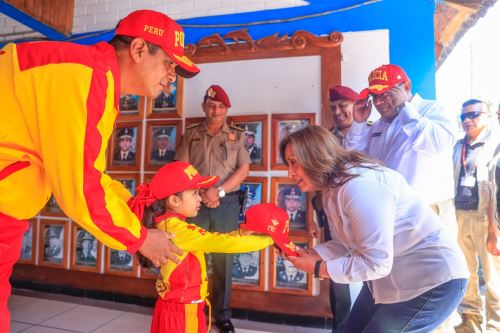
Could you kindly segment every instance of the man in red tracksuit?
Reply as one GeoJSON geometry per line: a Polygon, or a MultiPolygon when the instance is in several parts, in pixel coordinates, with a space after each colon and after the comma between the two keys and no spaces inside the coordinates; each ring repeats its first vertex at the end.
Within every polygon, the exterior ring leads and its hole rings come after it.
{"type": "Polygon", "coordinates": [[[7,307],[7,299],[10,294],[9,278],[14,264],[19,257],[22,237],[28,226],[26,220],[37,214],[53,194],[60,206],[66,214],[107,246],[132,253],[139,251],[157,265],[166,263],[167,257],[177,261],[175,254],[181,251],[169,241],[172,236],[161,230],[146,230],[126,205],[130,195],[121,184],[103,173],[106,168],[105,152],[118,112],[118,102],[121,94],[133,94],[155,98],[175,81],[177,74],[189,78],[200,71],[183,53],[184,35],[182,28],[165,14],[147,10],[138,10],[119,21],[113,41],[88,46],[59,42],[36,42],[6,45],[0,52],[0,99],[3,103],[0,112],[0,333],[8,333],[10,317],[7,307]]]}

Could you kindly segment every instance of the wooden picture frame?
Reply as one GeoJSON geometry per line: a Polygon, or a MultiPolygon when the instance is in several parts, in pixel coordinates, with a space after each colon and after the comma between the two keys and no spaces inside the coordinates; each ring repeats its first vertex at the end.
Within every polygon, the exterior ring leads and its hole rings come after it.
{"type": "Polygon", "coordinates": [[[120,122],[117,123],[112,135],[108,149],[108,163],[107,168],[111,171],[135,171],[140,169],[141,154],[142,122],[120,122]],[[121,156],[122,148],[127,149],[123,161],[121,156]]]}
{"type": "Polygon", "coordinates": [[[147,113],[149,119],[179,118],[182,118],[182,108],[184,79],[178,75],[175,82],[170,84],[169,91],[165,91],[161,93],[158,97],[154,99],[148,98],[147,113]]]}
{"type": "Polygon", "coordinates": [[[292,235],[307,236],[307,226],[312,223],[313,211],[309,193],[301,191],[297,185],[288,177],[272,177],[271,182],[271,202],[287,211],[287,213],[292,215],[290,219],[290,234],[292,235]]]}
{"type": "Polygon", "coordinates": [[[41,209],[40,215],[45,216],[64,217],[65,215],[63,211],[58,204],[53,194],[52,194],[42,210],[41,209]]]}
{"type": "Polygon", "coordinates": [[[315,113],[297,113],[295,114],[273,114],[271,118],[272,125],[271,130],[272,141],[271,144],[271,169],[276,170],[287,170],[287,167],[280,155],[279,148],[280,141],[287,135],[307,126],[315,124],[315,113]]]}
{"type": "Polygon", "coordinates": [[[119,103],[119,113],[117,119],[119,121],[132,121],[141,120],[144,118],[145,98],[146,97],[135,95],[128,94],[120,96],[119,103]]]}
{"type": "MultiPolygon", "coordinates": [[[[270,270],[270,282],[269,291],[280,293],[302,295],[313,295],[313,278],[312,274],[306,273],[296,269],[292,263],[281,256],[275,251],[271,251],[270,270]]],[[[290,240],[298,246],[305,248],[312,248],[313,244],[313,240],[306,237],[290,237],[290,240]]]]}
{"type": "Polygon", "coordinates": [[[184,119],[185,125],[185,129],[186,129],[190,126],[195,124],[199,124],[203,122],[204,121],[206,117],[202,116],[198,117],[189,117],[184,119]]]}
{"type": "Polygon", "coordinates": [[[138,273],[138,264],[135,255],[129,253],[125,250],[117,250],[109,248],[106,248],[105,267],[105,273],[114,274],[112,275],[131,276],[136,277],[138,273]]]}
{"type": "Polygon", "coordinates": [[[146,134],[145,159],[145,170],[153,171],[157,170],[167,163],[172,162],[175,156],[176,150],[180,143],[181,138],[182,122],[181,120],[165,120],[161,121],[150,121],[147,123],[146,134]]]}
{"type": "Polygon", "coordinates": [[[27,220],[29,224],[29,228],[23,235],[21,249],[21,253],[18,262],[26,264],[35,264],[37,244],[37,237],[38,223],[36,219],[27,220]]]}
{"type": "Polygon", "coordinates": [[[243,208],[240,214],[239,220],[241,223],[244,219],[244,215],[247,209],[252,206],[256,204],[264,203],[268,203],[268,177],[259,177],[249,176],[242,182],[240,186],[240,190],[246,192],[246,196],[243,204],[243,208]]]}
{"type": "Polygon", "coordinates": [[[109,176],[113,179],[122,183],[127,190],[134,196],[136,187],[140,184],[140,174],[138,173],[109,173],[109,176]]]}
{"type": "Polygon", "coordinates": [[[150,269],[140,266],[140,277],[144,279],[156,280],[158,277],[160,273],[160,268],[154,268],[150,269]]]}
{"type": "Polygon", "coordinates": [[[70,268],[74,270],[92,272],[99,272],[101,265],[101,259],[102,247],[100,242],[93,235],[75,223],[72,224],[71,261],[70,268]]]}
{"type": "Polygon", "coordinates": [[[228,117],[228,123],[235,125],[244,129],[245,143],[245,147],[249,153],[251,162],[250,163],[250,170],[255,171],[263,171],[268,169],[267,153],[268,141],[268,115],[246,115],[244,116],[232,116],[228,117]]]}
{"type": "Polygon", "coordinates": [[[265,287],[266,249],[243,253],[237,253],[233,256],[232,279],[232,285],[234,289],[253,290],[264,290],[265,287]]]}
{"type": "Polygon", "coordinates": [[[39,257],[39,264],[42,266],[46,266],[60,268],[67,268],[67,263],[69,224],[67,220],[40,219],[40,228],[39,257]]]}

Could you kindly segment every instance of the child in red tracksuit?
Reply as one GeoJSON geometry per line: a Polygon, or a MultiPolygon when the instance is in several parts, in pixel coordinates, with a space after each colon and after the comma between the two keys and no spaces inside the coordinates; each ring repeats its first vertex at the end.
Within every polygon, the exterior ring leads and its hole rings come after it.
{"type": "Polygon", "coordinates": [[[224,253],[234,253],[256,251],[273,244],[272,237],[261,235],[243,235],[240,230],[225,234],[212,233],[184,221],[188,217],[197,216],[201,202],[199,190],[215,185],[219,177],[202,177],[193,166],[186,162],[178,161],[163,166],[153,178],[149,185],[143,184],[138,187],[136,196],[129,201],[130,207],[139,217],[147,227],[155,227],[166,231],[175,235],[173,241],[183,252],[178,263],[169,260],[166,264],[161,266],[160,274],[156,282],[156,288],[159,296],[154,310],[151,327],[151,333],[203,333],[207,332],[204,304],[208,295],[207,288],[207,276],[205,260],[205,253],[209,252],[224,253]]]}

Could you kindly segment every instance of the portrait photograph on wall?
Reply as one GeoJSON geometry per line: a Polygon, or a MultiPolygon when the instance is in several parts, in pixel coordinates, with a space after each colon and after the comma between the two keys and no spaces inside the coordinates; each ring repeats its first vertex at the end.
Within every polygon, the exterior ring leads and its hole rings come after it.
{"type": "Polygon", "coordinates": [[[119,109],[118,120],[132,121],[133,120],[140,120],[143,118],[144,102],[144,97],[136,95],[132,95],[128,94],[129,95],[122,95],[119,100],[119,109]]]}
{"type": "Polygon", "coordinates": [[[101,248],[100,244],[94,236],[84,229],[73,223],[72,230],[72,241],[71,252],[72,256],[71,265],[71,269],[87,271],[98,271],[100,266],[100,260],[101,248]]]}
{"type": "Polygon", "coordinates": [[[265,252],[265,248],[264,250],[242,253],[238,253],[233,256],[232,279],[233,288],[239,289],[260,290],[264,290],[265,276],[264,266],[265,252]]]}
{"type": "Polygon", "coordinates": [[[135,195],[135,192],[136,188],[139,184],[139,180],[140,178],[138,173],[110,173],[110,177],[115,180],[122,183],[125,188],[133,195],[135,195]]]}
{"type": "Polygon", "coordinates": [[[271,133],[272,139],[271,145],[272,149],[271,152],[271,168],[274,170],[286,170],[287,168],[279,151],[279,144],[284,137],[302,128],[315,124],[315,113],[298,113],[296,114],[272,114],[272,120],[271,133]]]}
{"type": "Polygon", "coordinates": [[[267,140],[268,126],[267,115],[253,115],[249,116],[236,116],[228,117],[228,123],[233,124],[243,129],[244,131],[244,141],[245,147],[249,153],[250,159],[250,170],[267,170],[268,166],[267,161],[267,149],[268,145],[267,140]]]}
{"type": "MultiPolygon", "coordinates": [[[[276,251],[271,251],[271,268],[270,272],[271,276],[270,291],[294,294],[305,294],[309,295],[312,294],[312,275],[299,270],[294,266],[292,262],[277,254],[276,251]]],[[[311,241],[303,237],[296,237],[290,239],[294,244],[305,249],[310,248],[312,245],[311,241]]]]}
{"type": "Polygon", "coordinates": [[[242,207],[239,218],[240,222],[244,221],[244,214],[246,213],[247,209],[256,204],[264,203],[268,203],[268,181],[267,177],[257,177],[249,176],[242,182],[240,186],[240,191],[244,192],[244,197],[242,207]]]}
{"type": "Polygon", "coordinates": [[[109,159],[108,168],[110,170],[138,170],[140,166],[141,146],[140,142],[141,136],[141,130],[142,126],[138,123],[118,123],[112,135],[108,149],[108,161],[109,159]]]}
{"type": "Polygon", "coordinates": [[[21,246],[21,252],[19,262],[28,264],[29,263],[35,264],[36,251],[37,223],[36,219],[32,219],[28,221],[29,225],[29,229],[24,233],[21,246]]]}
{"type": "Polygon", "coordinates": [[[49,220],[42,219],[40,223],[40,233],[41,237],[40,246],[40,265],[47,266],[62,267],[66,267],[66,248],[68,222],[67,221],[49,220]]]}
{"type": "Polygon", "coordinates": [[[135,262],[135,256],[129,253],[125,250],[119,250],[108,248],[106,250],[106,257],[105,272],[114,274],[119,275],[133,276],[137,276],[137,266],[135,262]]]}
{"type": "Polygon", "coordinates": [[[148,122],[146,133],[146,159],[145,170],[156,170],[167,163],[172,162],[175,156],[177,146],[180,142],[181,132],[181,127],[182,123],[181,120],[166,120],[162,121],[148,122]]]}
{"type": "Polygon", "coordinates": [[[64,212],[62,210],[57,202],[57,201],[53,195],[51,195],[51,196],[41,212],[41,215],[50,216],[65,216],[64,212]]]}
{"type": "Polygon", "coordinates": [[[271,201],[286,211],[289,217],[291,232],[296,231],[306,232],[307,223],[312,219],[312,210],[309,206],[308,194],[306,192],[302,192],[298,186],[293,183],[293,181],[286,177],[273,177],[271,181],[271,201]]]}
{"type": "Polygon", "coordinates": [[[151,279],[156,280],[158,276],[160,273],[160,269],[156,267],[147,268],[140,266],[140,277],[146,279],[151,279]]]}
{"type": "Polygon", "coordinates": [[[160,95],[153,100],[149,99],[148,108],[151,112],[148,112],[148,118],[158,119],[159,118],[182,118],[182,93],[183,79],[178,76],[176,82],[170,84],[169,89],[164,90],[160,95]]]}

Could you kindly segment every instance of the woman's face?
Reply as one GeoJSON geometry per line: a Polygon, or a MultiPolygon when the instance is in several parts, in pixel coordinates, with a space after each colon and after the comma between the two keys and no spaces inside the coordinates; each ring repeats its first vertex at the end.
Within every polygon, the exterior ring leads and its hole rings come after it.
{"type": "Polygon", "coordinates": [[[285,158],[288,164],[288,177],[295,181],[296,185],[299,187],[302,192],[307,192],[316,191],[320,189],[315,185],[305,171],[298,161],[292,150],[291,146],[290,144],[285,147],[285,158]]]}

